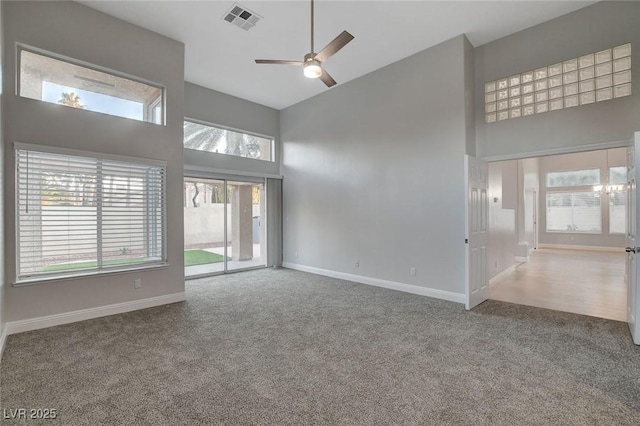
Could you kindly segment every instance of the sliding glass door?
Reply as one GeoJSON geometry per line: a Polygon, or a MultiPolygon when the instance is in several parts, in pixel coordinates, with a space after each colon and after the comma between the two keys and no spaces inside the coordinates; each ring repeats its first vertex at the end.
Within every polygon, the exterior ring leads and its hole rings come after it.
{"type": "Polygon", "coordinates": [[[265,198],[264,183],[193,178],[184,179],[184,246],[185,276],[190,278],[262,266],[266,265],[266,245],[265,198]]]}
{"type": "Polygon", "coordinates": [[[197,276],[225,271],[224,261],[226,245],[225,240],[225,213],[226,205],[225,184],[224,180],[216,180],[189,178],[184,179],[184,250],[185,276],[197,276]]]}
{"type": "Polygon", "coordinates": [[[262,226],[263,220],[265,216],[264,211],[266,205],[264,201],[264,183],[234,182],[228,181],[227,188],[230,200],[229,218],[231,223],[228,237],[227,270],[235,270],[258,266],[264,266],[266,262],[266,254],[262,251],[266,249],[265,239],[266,235],[265,230],[266,226],[262,226]]]}

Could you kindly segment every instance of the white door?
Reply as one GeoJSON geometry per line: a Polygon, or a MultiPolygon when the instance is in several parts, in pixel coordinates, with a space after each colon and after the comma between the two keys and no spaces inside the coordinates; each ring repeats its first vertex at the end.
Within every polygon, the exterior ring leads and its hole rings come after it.
{"type": "Polygon", "coordinates": [[[487,187],[488,167],[486,162],[467,155],[465,155],[465,175],[467,200],[466,205],[466,231],[465,235],[466,251],[466,309],[471,309],[489,298],[489,292],[488,271],[487,267],[489,238],[488,219],[488,208],[487,187]]]}
{"type": "Polygon", "coordinates": [[[628,290],[627,305],[627,316],[630,329],[634,343],[640,344],[640,324],[638,320],[638,311],[640,308],[640,295],[637,288],[638,269],[640,266],[637,257],[640,253],[640,247],[636,247],[636,231],[640,228],[638,225],[637,207],[638,198],[636,192],[638,177],[640,170],[638,163],[640,155],[635,155],[635,153],[640,153],[640,131],[635,134],[634,145],[628,148],[627,159],[628,170],[627,189],[627,219],[626,250],[627,254],[626,267],[626,282],[628,290]]]}

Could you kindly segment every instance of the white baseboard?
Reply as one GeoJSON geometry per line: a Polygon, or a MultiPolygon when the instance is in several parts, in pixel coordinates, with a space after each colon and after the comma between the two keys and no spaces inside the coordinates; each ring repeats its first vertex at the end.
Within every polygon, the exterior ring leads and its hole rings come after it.
{"type": "Polygon", "coordinates": [[[351,274],[324,269],[303,265],[287,262],[283,262],[283,267],[296,270],[354,282],[415,294],[465,304],[465,295],[447,291],[391,281],[351,274]]]}
{"type": "Polygon", "coordinates": [[[1,361],[3,353],[5,346],[6,340],[7,338],[6,327],[5,327],[0,334],[0,361],[1,361]]]}
{"type": "Polygon", "coordinates": [[[617,252],[624,252],[624,247],[609,247],[591,246],[577,245],[555,244],[550,244],[540,243],[537,248],[544,249],[564,249],[577,250],[594,251],[617,252]]]}
{"type": "Polygon", "coordinates": [[[513,265],[502,271],[495,276],[489,280],[489,286],[493,286],[501,280],[510,274],[514,272],[515,272],[516,266],[514,263],[513,265]]]}
{"type": "Polygon", "coordinates": [[[185,292],[171,294],[137,300],[92,308],[51,315],[24,320],[14,321],[6,323],[5,328],[5,336],[13,334],[81,321],[148,308],[173,303],[180,302],[185,300],[185,292]]]}
{"type": "Polygon", "coordinates": [[[529,256],[523,257],[519,256],[515,256],[514,259],[517,262],[521,263],[525,263],[529,262],[529,256]]]}

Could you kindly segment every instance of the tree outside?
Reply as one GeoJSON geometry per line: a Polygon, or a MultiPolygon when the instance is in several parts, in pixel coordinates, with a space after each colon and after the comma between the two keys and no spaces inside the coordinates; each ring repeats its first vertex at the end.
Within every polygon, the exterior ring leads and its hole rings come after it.
{"type": "Polygon", "coordinates": [[[73,92],[63,92],[57,103],[75,108],[83,109],[86,107],[80,103],[80,97],[73,92]]]}

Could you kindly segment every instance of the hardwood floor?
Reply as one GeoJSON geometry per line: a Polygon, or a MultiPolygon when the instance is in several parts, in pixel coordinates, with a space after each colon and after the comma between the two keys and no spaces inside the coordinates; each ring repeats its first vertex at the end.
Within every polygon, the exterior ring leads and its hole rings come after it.
{"type": "Polygon", "coordinates": [[[626,321],[627,288],[624,281],[626,253],[575,250],[539,249],[533,252],[529,262],[520,264],[515,271],[497,282],[491,287],[490,299],[526,305],[622,321],[626,321]]]}

